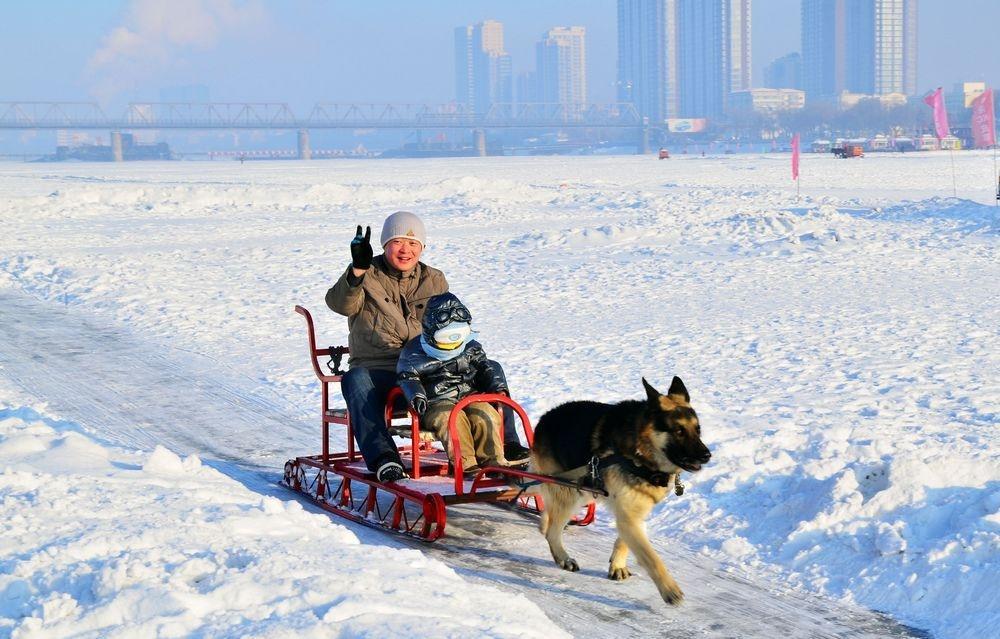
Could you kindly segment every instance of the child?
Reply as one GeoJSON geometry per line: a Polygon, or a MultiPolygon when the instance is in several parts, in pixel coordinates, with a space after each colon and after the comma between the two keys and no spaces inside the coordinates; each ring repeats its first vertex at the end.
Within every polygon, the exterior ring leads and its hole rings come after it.
{"type": "MultiPolygon", "coordinates": [[[[472,338],[471,313],[454,294],[446,293],[430,297],[422,322],[422,334],[406,343],[397,363],[398,382],[407,400],[426,426],[443,443],[451,461],[455,463],[448,426],[450,411],[460,399],[475,392],[508,393],[502,370],[493,362],[488,360],[482,346],[472,338]]],[[[477,473],[480,466],[507,466],[500,429],[501,415],[488,403],[476,402],[467,406],[458,417],[457,425],[464,474],[477,473]]]]}

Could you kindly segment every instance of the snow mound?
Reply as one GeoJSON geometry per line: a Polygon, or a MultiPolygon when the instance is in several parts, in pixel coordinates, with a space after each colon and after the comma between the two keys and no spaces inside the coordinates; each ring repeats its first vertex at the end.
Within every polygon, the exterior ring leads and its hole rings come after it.
{"type": "Polygon", "coordinates": [[[307,512],[297,503],[257,495],[218,471],[202,466],[195,455],[182,459],[161,445],[150,454],[107,448],[80,433],[75,425],[29,417],[34,411],[0,407],[0,517],[3,533],[0,568],[0,635],[21,639],[68,636],[96,636],[121,639],[139,636],[227,636],[284,637],[291,636],[415,636],[468,637],[470,632],[486,637],[567,637],[525,598],[465,582],[453,570],[415,550],[360,545],[355,535],[325,516],[307,512]]]}
{"type": "Polygon", "coordinates": [[[604,225],[594,228],[569,229],[564,231],[553,231],[542,233],[525,234],[507,242],[512,246],[529,246],[540,249],[553,247],[586,248],[597,248],[622,243],[634,243],[643,238],[649,237],[651,233],[647,230],[634,227],[604,225]]]}
{"type": "Polygon", "coordinates": [[[164,475],[181,475],[198,471],[202,467],[200,459],[195,455],[188,456],[182,460],[179,456],[162,446],[157,446],[142,466],[142,470],[148,473],[164,475]]]}
{"type": "Polygon", "coordinates": [[[977,232],[1000,233],[1000,210],[995,206],[990,206],[958,198],[942,198],[936,197],[916,202],[887,207],[874,213],[879,218],[888,220],[909,222],[942,221],[949,222],[954,228],[970,233],[977,232]]]}

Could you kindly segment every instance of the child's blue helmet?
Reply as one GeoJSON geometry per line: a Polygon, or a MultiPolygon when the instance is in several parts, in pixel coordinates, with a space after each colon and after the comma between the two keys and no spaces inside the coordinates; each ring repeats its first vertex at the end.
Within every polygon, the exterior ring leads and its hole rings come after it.
{"type": "Polygon", "coordinates": [[[462,346],[471,334],[471,314],[466,306],[454,295],[449,292],[432,297],[429,301],[422,322],[422,331],[424,339],[427,343],[441,350],[453,350],[462,346]]]}

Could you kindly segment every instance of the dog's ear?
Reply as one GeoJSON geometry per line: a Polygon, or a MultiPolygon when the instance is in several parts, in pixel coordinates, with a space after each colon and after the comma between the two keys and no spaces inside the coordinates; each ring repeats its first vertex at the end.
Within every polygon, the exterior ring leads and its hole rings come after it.
{"type": "Polygon", "coordinates": [[[655,405],[659,405],[659,399],[662,395],[646,381],[643,376],[642,382],[647,394],[647,398],[650,403],[655,405]]]}
{"type": "Polygon", "coordinates": [[[682,401],[686,404],[690,404],[690,398],[687,390],[684,384],[680,378],[676,376],[674,376],[670,387],[668,391],[667,396],[678,402],[682,401]]]}

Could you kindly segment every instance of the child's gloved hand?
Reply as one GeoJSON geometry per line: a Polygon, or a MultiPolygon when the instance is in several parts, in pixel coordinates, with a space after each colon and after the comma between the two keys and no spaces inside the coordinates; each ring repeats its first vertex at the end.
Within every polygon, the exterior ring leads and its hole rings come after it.
{"type": "Polygon", "coordinates": [[[411,406],[416,413],[421,416],[426,412],[427,408],[427,401],[423,396],[418,396],[413,398],[411,402],[411,406]]]}
{"type": "Polygon", "coordinates": [[[352,260],[352,267],[361,270],[367,270],[371,265],[373,254],[373,250],[370,242],[371,230],[370,226],[366,228],[366,233],[362,237],[362,227],[358,224],[355,239],[354,237],[350,245],[352,260]]]}

